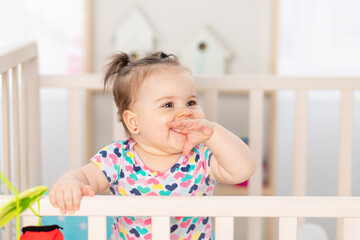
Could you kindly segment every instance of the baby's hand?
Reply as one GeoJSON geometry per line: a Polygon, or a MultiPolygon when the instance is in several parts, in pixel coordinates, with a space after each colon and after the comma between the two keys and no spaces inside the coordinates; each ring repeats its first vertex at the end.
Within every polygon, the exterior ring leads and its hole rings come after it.
{"type": "Polygon", "coordinates": [[[71,214],[80,209],[80,203],[82,196],[94,196],[95,193],[92,188],[88,185],[86,185],[80,181],[74,180],[63,180],[55,183],[51,188],[49,194],[49,199],[52,205],[56,208],[60,208],[60,212],[64,215],[67,211],[71,214]]]}
{"type": "Polygon", "coordinates": [[[176,131],[187,135],[187,140],[185,144],[184,143],[183,154],[186,156],[188,156],[190,152],[197,144],[202,143],[209,139],[212,135],[214,130],[213,123],[205,119],[189,119],[187,120],[179,120],[172,122],[168,122],[167,121],[166,126],[175,130],[176,131]]]}

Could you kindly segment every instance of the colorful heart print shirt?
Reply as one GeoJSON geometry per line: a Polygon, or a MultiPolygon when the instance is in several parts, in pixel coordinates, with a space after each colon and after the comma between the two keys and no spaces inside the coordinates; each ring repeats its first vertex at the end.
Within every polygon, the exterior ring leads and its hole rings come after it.
{"type": "MultiPolygon", "coordinates": [[[[133,147],[136,143],[130,138],[125,141],[116,141],[99,151],[91,160],[94,163],[99,167],[108,179],[110,186],[110,190],[113,195],[120,195],[124,196],[129,195],[176,196],[211,196],[213,193],[215,180],[211,173],[210,166],[211,151],[204,144],[200,144],[193,148],[188,157],[182,155],[174,165],[168,170],[164,172],[153,171],[144,164],[136,153],[133,147]]],[[[211,239],[211,221],[209,217],[171,217],[171,240],[190,239],[211,239]]],[[[124,216],[114,218],[114,223],[112,227],[112,240],[119,239],[151,239],[151,217],[138,217],[124,216]]]]}

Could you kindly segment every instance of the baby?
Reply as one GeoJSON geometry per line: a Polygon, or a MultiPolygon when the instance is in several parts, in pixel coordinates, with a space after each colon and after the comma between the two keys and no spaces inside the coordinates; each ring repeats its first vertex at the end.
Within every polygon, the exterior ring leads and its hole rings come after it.
{"type": "MultiPolygon", "coordinates": [[[[240,183],[248,179],[252,174],[255,168],[252,152],[242,140],[218,124],[205,119],[196,92],[193,79],[190,70],[180,64],[176,56],[162,53],[154,53],[138,60],[131,60],[127,54],[122,53],[114,56],[105,75],[104,86],[112,85],[112,89],[119,117],[129,138],[124,140],[115,141],[102,149],[92,158],[90,163],[78,169],[70,171],[62,175],[56,183],[51,187],[49,195],[52,206],[60,208],[61,213],[72,213],[80,208],[80,201],[83,196],[93,196],[109,187],[112,195],[197,196],[209,196],[213,194],[215,181],[231,184],[240,183]]],[[[171,239],[211,239],[211,222],[209,217],[173,217],[171,221],[171,239]]],[[[112,229],[112,239],[151,239],[151,217],[115,217],[112,229]]]]}

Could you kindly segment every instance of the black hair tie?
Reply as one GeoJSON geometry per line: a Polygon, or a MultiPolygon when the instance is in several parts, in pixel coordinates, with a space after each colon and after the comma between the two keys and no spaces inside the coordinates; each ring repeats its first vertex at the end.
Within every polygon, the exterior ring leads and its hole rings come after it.
{"type": "Polygon", "coordinates": [[[161,51],[160,58],[163,59],[169,57],[168,55],[162,52],[161,51]]]}

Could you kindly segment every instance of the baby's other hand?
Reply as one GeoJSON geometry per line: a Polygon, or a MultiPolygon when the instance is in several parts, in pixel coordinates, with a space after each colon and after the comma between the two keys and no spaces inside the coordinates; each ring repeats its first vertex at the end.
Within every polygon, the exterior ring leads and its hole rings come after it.
{"type": "Polygon", "coordinates": [[[91,186],[85,184],[80,181],[74,180],[63,180],[55,183],[51,188],[49,194],[49,198],[50,202],[55,208],[59,208],[61,213],[64,214],[67,212],[71,214],[80,209],[80,203],[82,196],[92,196],[96,195],[91,186]]]}
{"type": "Polygon", "coordinates": [[[168,122],[167,121],[166,126],[175,130],[176,131],[187,135],[187,140],[183,148],[183,155],[188,156],[190,152],[197,144],[202,143],[209,139],[212,136],[214,129],[213,123],[205,119],[187,119],[185,120],[179,120],[172,122],[168,122]]]}

